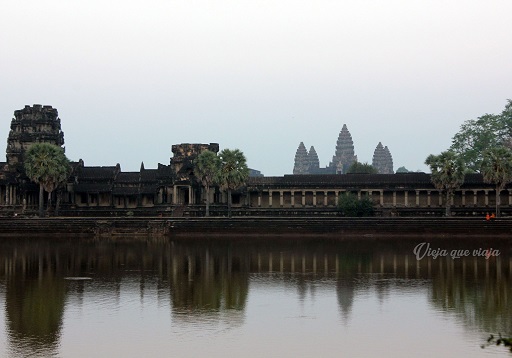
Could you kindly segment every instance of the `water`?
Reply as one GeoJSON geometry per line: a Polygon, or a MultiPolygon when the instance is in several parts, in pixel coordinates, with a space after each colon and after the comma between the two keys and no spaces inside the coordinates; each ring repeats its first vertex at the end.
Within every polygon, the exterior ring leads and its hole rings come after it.
{"type": "Polygon", "coordinates": [[[233,240],[224,239],[190,238],[181,240],[163,239],[1,239],[0,251],[0,356],[13,357],[118,357],[313,357],[460,357],[511,356],[503,346],[480,348],[490,333],[512,334],[512,268],[511,241],[486,238],[480,240],[378,239],[341,240],[336,239],[293,239],[267,238],[260,240],[240,237],[233,240]],[[432,250],[418,261],[413,251],[421,241],[441,250],[434,260],[432,250]],[[473,249],[492,248],[497,256],[474,256],[473,249]],[[452,249],[471,250],[468,256],[456,259],[449,257],[452,249]]]}

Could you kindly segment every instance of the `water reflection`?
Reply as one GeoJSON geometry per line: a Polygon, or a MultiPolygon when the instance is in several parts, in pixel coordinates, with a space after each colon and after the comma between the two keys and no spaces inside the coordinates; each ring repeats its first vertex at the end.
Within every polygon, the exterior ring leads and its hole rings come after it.
{"type": "MultiPolygon", "coordinates": [[[[208,240],[204,239],[174,240],[158,239],[102,240],[84,239],[54,240],[6,239],[0,243],[0,280],[5,288],[6,329],[10,355],[19,356],[47,356],[58,355],[65,311],[80,309],[88,297],[92,297],[99,310],[114,314],[131,306],[144,307],[144,302],[156,299],[157,304],[166,303],[174,326],[216,321],[232,328],[245,325],[249,298],[264,284],[279,289],[293,287],[302,303],[325,288],[334,288],[341,320],[346,325],[351,320],[354,304],[365,297],[374,296],[381,305],[390,299],[392,292],[424,294],[432,308],[463,324],[468,331],[492,332],[512,332],[512,303],[509,299],[512,295],[512,260],[509,241],[493,242],[493,247],[500,250],[500,256],[487,259],[473,256],[454,260],[449,257],[415,259],[413,250],[417,242],[412,240],[361,241],[313,240],[208,240]],[[124,297],[125,292],[137,292],[138,302],[127,301],[124,297]],[[65,280],[72,277],[83,278],[79,280],[65,280]]],[[[487,247],[488,239],[468,241],[438,242],[432,243],[448,249],[487,247]]]]}

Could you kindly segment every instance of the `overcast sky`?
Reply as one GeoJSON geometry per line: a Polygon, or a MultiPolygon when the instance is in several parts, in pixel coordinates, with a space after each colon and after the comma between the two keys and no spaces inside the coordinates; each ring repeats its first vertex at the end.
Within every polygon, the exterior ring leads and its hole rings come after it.
{"type": "Polygon", "coordinates": [[[345,122],[352,135],[359,161],[371,163],[374,150],[379,141],[388,146],[393,156],[395,171],[400,165],[412,170],[427,170],[423,163],[428,154],[437,154],[449,147],[451,139],[464,121],[488,113],[500,113],[512,94],[512,1],[508,0],[316,0],[312,1],[290,0],[145,0],[31,1],[3,1],[0,7],[0,136],[5,145],[13,112],[29,104],[51,105],[58,109],[65,135],[66,153],[71,160],[83,159],[86,165],[121,165],[122,171],[137,171],[143,160],[146,168],[156,168],[158,162],[168,165],[172,144],[218,142],[221,148],[239,148],[246,154],[249,166],[262,171],[266,176],[292,173],[296,148],[302,140],[308,149],[314,144],[322,166],[328,165],[334,153],[338,135],[345,122]]]}

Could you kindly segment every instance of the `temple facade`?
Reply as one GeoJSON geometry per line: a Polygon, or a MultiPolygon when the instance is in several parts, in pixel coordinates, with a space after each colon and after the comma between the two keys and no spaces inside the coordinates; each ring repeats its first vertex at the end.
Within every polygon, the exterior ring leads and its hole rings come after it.
{"type": "MultiPolygon", "coordinates": [[[[377,215],[387,216],[442,215],[446,204],[446,197],[432,185],[429,174],[421,173],[389,174],[335,174],[333,168],[339,173],[345,172],[347,166],[357,159],[354,153],[352,139],[344,125],[337,143],[336,154],[329,168],[319,168],[319,163],[314,146],[308,151],[302,142],[297,151],[293,175],[274,177],[264,177],[256,171],[257,176],[249,177],[245,185],[232,193],[234,215],[339,215],[338,204],[340,197],[346,193],[353,193],[360,197],[367,196],[374,201],[377,215]],[[333,170],[332,174],[312,174],[308,172],[333,170]]],[[[219,144],[183,143],[171,146],[172,156],[168,164],[158,164],[157,168],[146,168],[142,162],[139,172],[123,172],[119,164],[108,166],[88,166],[81,160],[72,162],[72,172],[65,186],[53,193],[60,203],[59,215],[72,216],[203,216],[205,209],[205,190],[194,174],[194,159],[205,150],[219,152],[219,144]]],[[[61,129],[57,110],[49,106],[34,105],[15,112],[8,138],[5,162],[0,162],[0,216],[25,215],[36,215],[38,206],[38,186],[26,177],[23,165],[25,152],[32,143],[47,142],[60,146],[64,146],[64,135],[61,129]]],[[[464,185],[454,193],[452,205],[452,214],[462,216],[483,215],[487,212],[492,212],[495,204],[495,185],[484,183],[481,174],[467,174],[464,185]]],[[[210,212],[214,215],[227,215],[227,192],[215,186],[210,192],[210,212]]],[[[512,186],[508,185],[500,192],[502,215],[512,215],[512,186]]],[[[388,150],[379,143],[376,161],[384,163],[383,170],[392,170],[392,160],[388,150]]]]}

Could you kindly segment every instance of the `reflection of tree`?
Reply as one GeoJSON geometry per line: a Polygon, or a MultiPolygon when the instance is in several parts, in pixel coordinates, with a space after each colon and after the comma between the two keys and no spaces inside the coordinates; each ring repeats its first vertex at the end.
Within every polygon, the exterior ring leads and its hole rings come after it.
{"type": "Polygon", "coordinates": [[[40,278],[28,277],[24,279],[18,276],[9,277],[6,287],[6,310],[10,343],[13,350],[21,356],[37,355],[42,356],[50,356],[58,347],[66,294],[65,283],[62,279],[53,277],[51,274],[45,273],[40,278]]]}
{"type": "Polygon", "coordinates": [[[244,311],[247,299],[249,286],[247,263],[244,258],[233,254],[229,249],[211,251],[199,248],[192,250],[187,249],[181,254],[179,248],[173,258],[173,272],[170,284],[173,308],[173,312],[178,315],[183,314],[216,314],[227,310],[244,311]]]}
{"type": "Polygon", "coordinates": [[[439,308],[446,312],[455,313],[467,326],[476,327],[486,332],[502,332],[508,334],[512,331],[512,323],[510,319],[512,312],[512,286],[509,275],[509,270],[502,270],[500,265],[496,265],[495,261],[487,262],[482,258],[478,259],[476,275],[474,269],[475,260],[465,260],[466,268],[466,276],[461,269],[448,269],[439,272],[433,277],[431,297],[430,298],[434,306],[439,308]],[[487,264],[487,269],[482,267],[487,264]]]}

